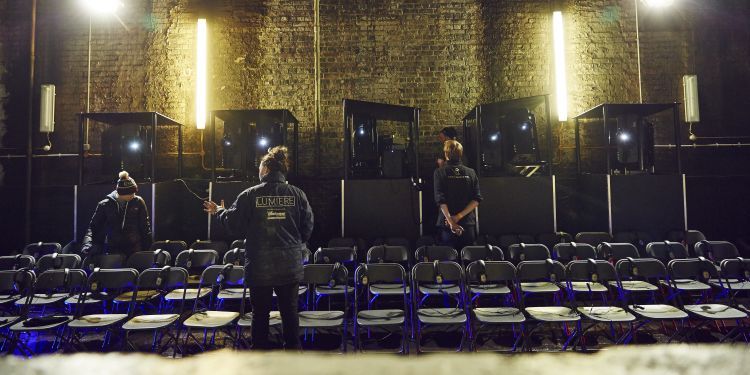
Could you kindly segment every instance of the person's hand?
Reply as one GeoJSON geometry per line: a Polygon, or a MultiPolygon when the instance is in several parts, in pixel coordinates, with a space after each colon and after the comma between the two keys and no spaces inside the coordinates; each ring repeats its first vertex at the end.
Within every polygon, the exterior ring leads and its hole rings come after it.
{"type": "Polygon", "coordinates": [[[224,200],[221,200],[221,204],[219,205],[218,206],[215,202],[208,200],[203,203],[204,209],[204,211],[210,214],[216,214],[216,212],[220,209],[224,209],[224,200]]]}
{"type": "Polygon", "coordinates": [[[452,233],[453,233],[458,236],[462,235],[464,231],[463,227],[457,224],[457,222],[453,220],[454,215],[450,217],[445,219],[445,225],[449,227],[452,233]]]}
{"type": "Polygon", "coordinates": [[[463,216],[459,213],[455,215],[451,215],[451,219],[455,224],[459,223],[462,218],[463,220],[463,216]]]}

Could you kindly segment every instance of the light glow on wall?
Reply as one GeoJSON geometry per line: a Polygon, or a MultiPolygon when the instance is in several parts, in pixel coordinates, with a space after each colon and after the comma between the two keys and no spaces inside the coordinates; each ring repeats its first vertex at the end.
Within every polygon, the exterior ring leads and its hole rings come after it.
{"type": "Polygon", "coordinates": [[[556,89],[557,111],[559,121],[567,121],[568,117],[568,104],[566,70],[564,39],[564,33],[562,12],[556,10],[553,14],[553,34],[554,54],[556,89]]]}
{"type": "Polygon", "coordinates": [[[197,28],[197,45],[196,78],[196,125],[197,129],[205,129],[207,113],[207,65],[207,24],[206,19],[198,19],[197,28]]]}

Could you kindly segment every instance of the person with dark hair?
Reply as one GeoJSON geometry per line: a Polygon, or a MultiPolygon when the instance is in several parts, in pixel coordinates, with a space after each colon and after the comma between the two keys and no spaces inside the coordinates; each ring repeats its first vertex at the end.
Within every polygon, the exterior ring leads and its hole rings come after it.
{"type": "MultiPolygon", "coordinates": [[[[438,138],[442,146],[446,141],[451,140],[457,140],[457,130],[453,127],[443,127],[438,134],[438,138]]],[[[443,153],[441,152],[436,159],[436,161],[438,168],[442,167],[445,163],[445,159],[443,153]]]]}
{"type": "Polygon", "coordinates": [[[119,173],[115,191],[111,192],[106,198],[98,203],[83,240],[81,250],[82,255],[90,255],[100,253],[115,253],[122,254],[127,256],[135,252],[149,250],[152,240],[151,226],[147,207],[143,198],[137,195],[138,187],[134,179],[129,176],[128,172],[123,171],[119,173]]]}
{"type": "Polygon", "coordinates": [[[252,304],[252,343],[254,349],[269,349],[269,314],[271,310],[273,292],[276,292],[281,317],[285,349],[300,349],[298,307],[298,286],[303,276],[303,264],[307,242],[311,236],[313,228],[313,213],[306,196],[302,190],[286,182],[285,176],[289,167],[287,147],[278,146],[271,149],[261,160],[259,168],[260,183],[243,191],[229,208],[224,208],[224,201],[219,205],[211,201],[204,202],[204,210],[213,215],[229,231],[246,239],[245,281],[250,288],[250,300],[252,304]]]}
{"type": "Polygon", "coordinates": [[[474,244],[476,237],[476,222],[475,211],[482,199],[480,191],[478,178],[474,170],[461,164],[463,149],[462,145],[454,140],[446,140],[443,148],[446,161],[444,166],[435,170],[433,178],[434,184],[434,197],[439,209],[437,224],[440,230],[440,241],[442,245],[451,246],[458,250],[474,244]]]}

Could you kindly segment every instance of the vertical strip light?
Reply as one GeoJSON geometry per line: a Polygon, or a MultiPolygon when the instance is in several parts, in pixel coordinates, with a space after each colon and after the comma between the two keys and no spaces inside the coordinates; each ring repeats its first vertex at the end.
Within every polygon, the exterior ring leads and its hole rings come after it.
{"type": "Polygon", "coordinates": [[[559,121],[567,121],[568,117],[568,103],[567,90],[566,67],[565,56],[563,19],[561,10],[553,12],[553,33],[554,55],[556,86],[557,112],[559,121]]]}
{"type": "Polygon", "coordinates": [[[197,48],[196,77],[196,123],[197,129],[205,129],[207,113],[206,109],[207,73],[207,26],[206,19],[200,18],[197,24],[197,48]]]}

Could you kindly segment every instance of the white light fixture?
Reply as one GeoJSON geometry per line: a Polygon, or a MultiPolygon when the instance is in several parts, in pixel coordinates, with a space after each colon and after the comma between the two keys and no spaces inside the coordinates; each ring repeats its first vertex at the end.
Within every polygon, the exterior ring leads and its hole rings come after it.
{"type": "Polygon", "coordinates": [[[118,0],[80,0],[80,1],[90,14],[112,14],[116,13],[119,9],[123,7],[123,3],[118,0]]]}
{"type": "Polygon", "coordinates": [[[55,122],[54,123],[55,101],[55,85],[51,84],[41,84],[40,103],[40,132],[45,133],[49,133],[54,132],[54,128],[55,122]]]}
{"type": "Polygon", "coordinates": [[[685,122],[690,123],[696,123],[700,122],[699,94],[698,93],[698,80],[697,75],[685,75],[683,77],[685,112],[685,122]]]}
{"type": "Polygon", "coordinates": [[[138,141],[131,141],[129,144],[129,148],[132,152],[136,152],[140,150],[140,142],[138,141]]]}
{"type": "Polygon", "coordinates": [[[268,139],[264,137],[261,137],[258,141],[259,146],[264,148],[268,146],[268,139]]]}
{"type": "Polygon", "coordinates": [[[675,1],[676,0],[642,0],[644,4],[645,4],[650,7],[659,8],[664,8],[672,5],[675,1]]]}
{"type": "Polygon", "coordinates": [[[196,125],[197,129],[205,129],[207,113],[207,93],[206,95],[207,87],[207,24],[206,19],[200,18],[197,23],[197,50],[196,73],[196,125]]]}
{"type": "Polygon", "coordinates": [[[564,36],[564,29],[562,12],[556,10],[553,14],[553,33],[555,73],[556,85],[557,112],[559,121],[567,121],[568,117],[568,101],[567,90],[566,67],[565,59],[564,36]]]}

